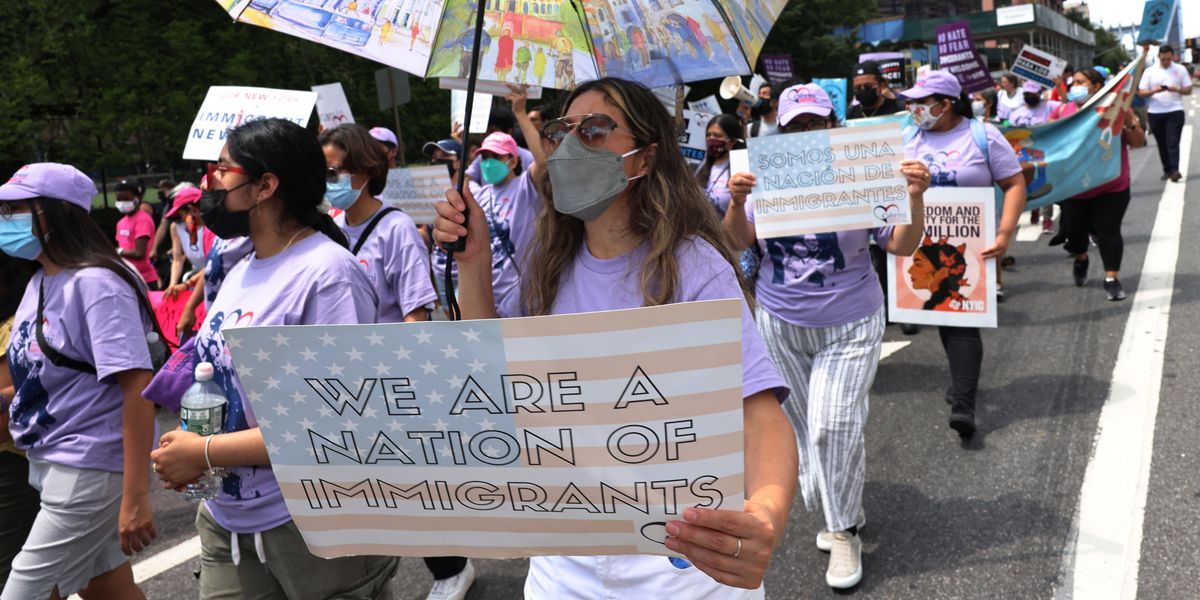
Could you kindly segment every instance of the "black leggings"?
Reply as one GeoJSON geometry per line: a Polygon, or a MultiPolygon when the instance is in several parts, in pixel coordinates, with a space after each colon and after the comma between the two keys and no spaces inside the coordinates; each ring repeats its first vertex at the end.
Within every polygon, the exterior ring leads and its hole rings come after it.
{"type": "Polygon", "coordinates": [[[946,399],[953,407],[974,410],[983,357],[983,345],[979,328],[939,326],[939,336],[948,360],[951,376],[951,383],[946,392],[946,399]]]}
{"type": "Polygon", "coordinates": [[[1066,251],[1078,255],[1087,253],[1089,233],[1094,234],[1105,271],[1119,271],[1122,261],[1124,245],[1121,230],[1121,224],[1130,201],[1130,188],[1121,191],[1103,194],[1089,199],[1068,199],[1062,202],[1063,212],[1062,222],[1067,234],[1066,251]]]}

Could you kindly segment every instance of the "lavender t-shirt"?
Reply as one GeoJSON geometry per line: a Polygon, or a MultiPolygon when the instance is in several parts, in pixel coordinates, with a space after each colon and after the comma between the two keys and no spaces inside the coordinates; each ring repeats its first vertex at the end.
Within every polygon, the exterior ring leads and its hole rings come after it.
{"type": "MultiPolygon", "coordinates": [[[[231,356],[221,331],[228,328],[273,325],[352,324],[375,322],[376,296],[365,274],[348,251],[319,232],[297,241],[283,252],[264,260],[251,256],[231,268],[195,339],[196,362],[206,361],[214,364],[214,379],[221,387],[229,402],[223,431],[234,432],[269,424],[268,418],[256,418],[231,361],[231,356]]],[[[290,520],[280,489],[269,465],[231,467],[229,476],[224,479],[221,495],[207,503],[208,510],[222,527],[238,533],[260,532],[283,524],[290,520]]]]}
{"type": "MultiPolygon", "coordinates": [[[[884,299],[881,286],[870,261],[868,246],[872,233],[880,247],[885,247],[892,233],[892,226],[872,230],[868,229],[773,238],[756,241],[763,255],[756,284],[756,300],[770,313],[791,324],[803,327],[827,327],[845,324],[867,317],[881,307],[884,299]]],[[[745,205],[747,218],[754,223],[753,200],[745,205]]]]}
{"type": "Polygon", "coordinates": [[[1022,104],[1011,111],[1007,117],[1012,126],[1021,127],[1030,127],[1040,125],[1049,121],[1051,112],[1061,103],[1053,101],[1042,101],[1037,107],[1031,107],[1026,104],[1022,104]]]}
{"type": "MultiPolygon", "coordinates": [[[[483,185],[474,192],[476,201],[484,211],[488,224],[492,255],[492,275],[493,297],[497,305],[513,289],[517,287],[519,275],[516,262],[521,255],[518,238],[529,237],[529,231],[523,229],[531,226],[533,220],[522,217],[517,219],[513,216],[535,214],[542,202],[528,170],[503,185],[483,185]]],[[[441,280],[444,276],[446,265],[446,254],[438,247],[433,251],[435,275],[441,280]]],[[[457,279],[457,268],[453,273],[457,279]]]]}
{"type": "Polygon", "coordinates": [[[727,161],[723,164],[714,164],[710,170],[708,180],[705,186],[705,192],[707,197],[717,210],[719,214],[723,216],[728,208],[731,198],[728,186],[731,164],[727,161]]]}
{"type": "Polygon", "coordinates": [[[10,368],[16,393],[10,408],[10,430],[17,446],[27,451],[29,458],[79,468],[123,472],[122,411],[124,396],[114,375],[127,370],[152,368],[145,336],[152,328],[130,285],[106,268],[86,268],[78,270],[63,270],[50,277],[39,271],[29,284],[15,315],[8,353],[10,368]],[[51,364],[37,342],[35,330],[39,284],[44,281],[43,332],[47,342],[65,356],[90,363],[96,367],[95,375],[51,364]]]}
{"type": "MultiPolygon", "coordinates": [[[[434,303],[437,297],[429,275],[430,267],[426,247],[410,217],[399,211],[392,211],[381,219],[355,257],[357,262],[364,270],[379,299],[378,322],[387,323],[403,322],[405,316],[415,310],[434,303]]],[[[375,214],[358,225],[348,227],[344,211],[333,220],[345,232],[353,249],[375,214]]]]}
{"type": "Polygon", "coordinates": [[[988,145],[988,157],[984,155],[975,142],[968,120],[962,119],[958,126],[945,132],[918,131],[905,145],[905,157],[919,159],[928,166],[932,175],[931,187],[991,187],[995,181],[1004,179],[1022,172],[1015,152],[999,130],[991,124],[984,124],[988,145]]]}

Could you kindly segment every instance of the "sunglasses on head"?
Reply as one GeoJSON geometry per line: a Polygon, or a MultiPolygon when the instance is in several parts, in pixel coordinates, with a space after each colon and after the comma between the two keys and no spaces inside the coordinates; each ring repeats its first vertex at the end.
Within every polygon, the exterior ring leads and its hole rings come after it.
{"type": "Polygon", "coordinates": [[[554,144],[560,144],[571,131],[575,130],[583,144],[590,147],[598,147],[603,145],[612,131],[619,128],[628,130],[617,123],[610,117],[605,114],[593,114],[565,116],[548,122],[544,126],[541,133],[543,138],[554,144]]]}

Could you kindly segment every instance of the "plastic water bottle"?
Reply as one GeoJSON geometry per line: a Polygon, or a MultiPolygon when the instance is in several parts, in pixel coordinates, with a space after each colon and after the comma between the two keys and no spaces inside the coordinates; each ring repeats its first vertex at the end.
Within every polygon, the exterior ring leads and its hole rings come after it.
{"type": "Polygon", "coordinates": [[[151,331],[146,334],[146,339],[152,363],[152,367],[155,372],[161,369],[168,359],[168,350],[164,342],[156,331],[151,331]]]}
{"type": "MultiPolygon", "coordinates": [[[[213,380],[214,368],[210,362],[200,362],[194,369],[195,382],[185,393],[182,398],[180,412],[182,429],[203,436],[213,435],[222,432],[228,402],[221,389],[213,380]]],[[[188,485],[183,494],[184,498],[194,503],[215,498],[219,492],[222,478],[226,475],[224,468],[217,467],[205,471],[197,483],[188,485]]]]}

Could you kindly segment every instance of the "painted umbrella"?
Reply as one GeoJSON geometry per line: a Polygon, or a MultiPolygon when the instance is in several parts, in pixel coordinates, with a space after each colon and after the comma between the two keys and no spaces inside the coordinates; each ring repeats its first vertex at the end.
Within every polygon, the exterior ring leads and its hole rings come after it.
{"type": "Polygon", "coordinates": [[[468,77],[475,73],[479,79],[563,89],[603,75],[636,80],[652,88],[751,72],[769,31],[787,0],[217,0],[234,19],[337,48],[422,77],[468,77]],[[478,59],[472,54],[478,6],[485,7],[478,59]]]}

